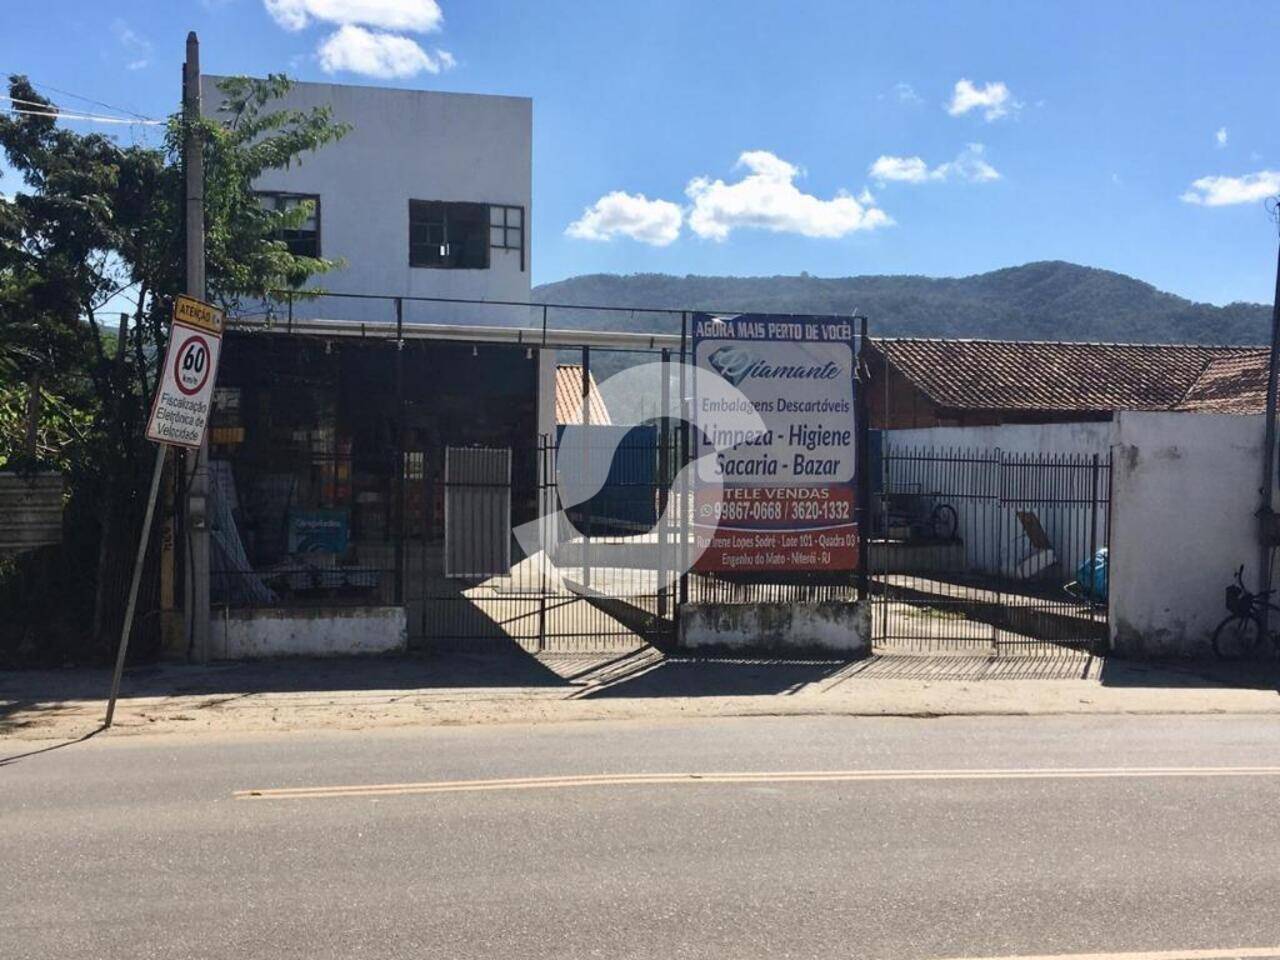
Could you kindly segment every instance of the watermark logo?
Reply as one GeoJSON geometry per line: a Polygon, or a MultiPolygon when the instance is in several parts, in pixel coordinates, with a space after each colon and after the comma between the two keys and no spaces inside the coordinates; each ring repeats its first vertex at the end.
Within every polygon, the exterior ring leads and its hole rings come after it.
{"type": "MultiPolygon", "coordinates": [[[[719,473],[713,462],[720,451],[717,447],[679,466],[664,491],[654,483],[655,502],[666,502],[655,526],[646,533],[591,542],[574,525],[569,512],[599,495],[609,482],[611,468],[628,431],[570,424],[565,427],[551,461],[542,468],[555,470],[554,485],[544,476],[541,485],[547,501],[539,505],[539,518],[516,527],[513,533],[522,551],[537,563],[550,582],[583,594],[618,599],[654,593],[672,587],[683,573],[691,571],[706,548],[688,534],[689,524],[680,522],[692,514],[695,484],[700,502],[717,502],[724,496],[721,480],[699,479],[699,473],[719,473]]],[[[766,424],[754,405],[733,383],[715,371],[677,362],[668,364],[650,363],[626,369],[602,381],[597,388],[606,409],[634,409],[644,397],[651,403],[654,392],[683,381],[689,393],[725,412],[717,418],[723,436],[758,437],[767,432],[766,424]]],[[[670,420],[687,422],[694,431],[699,428],[693,412],[678,396],[669,398],[670,420]]]]}
{"type": "Polygon", "coordinates": [[[707,359],[708,364],[730,384],[736,387],[749,375],[758,358],[750,349],[739,346],[723,346],[712,352],[707,359]]]}

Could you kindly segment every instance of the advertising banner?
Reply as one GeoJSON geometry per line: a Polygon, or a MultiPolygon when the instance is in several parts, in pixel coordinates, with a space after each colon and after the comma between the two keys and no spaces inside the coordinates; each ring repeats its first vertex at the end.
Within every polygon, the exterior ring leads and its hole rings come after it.
{"type": "Polygon", "coordinates": [[[699,314],[692,321],[695,365],[717,375],[741,393],[736,398],[693,396],[692,418],[696,426],[698,464],[693,534],[702,552],[696,570],[740,573],[855,569],[857,558],[854,489],[856,446],[853,323],[839,318],[797,318],[769,315],[716,316],[699,314]],[[764,428],[744,429],[747,417],[764,428]]]}

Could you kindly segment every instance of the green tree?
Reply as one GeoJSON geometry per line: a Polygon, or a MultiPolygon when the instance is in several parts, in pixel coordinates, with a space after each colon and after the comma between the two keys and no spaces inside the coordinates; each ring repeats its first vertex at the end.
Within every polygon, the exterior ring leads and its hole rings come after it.
{"type": "MultiPolygon", "coordinates": [[[[252,187],[262,173],[304,161],[305,155],[346,134],[347,126],[334,122],[327,107],[302,111],[277,108],[290,83],[283,75],[264,79],[232,78],[221,84],[222,103],[214,118],[170,117],[163,147],[123,146],[100,134],[81,134],[58,126],[55,116],[0,115],[0,148],[23,182],[21,191],[0,199],[0,356],[8,359],[8,370],[0,368],[5,384],[39,375],[42,383],[93,417],[96,427],[81,453],[98,464],[111,463],[116,453],[131,459],[139,448],[141,418],[165,344],[172,300],[185,283],[183,145],[189,124],[200,125],[205,153],[206,264],[208,297],[234,312],[246,298],[260,298],[273,288],[296,286],[339,265],[332,260],[295,256],[279,238],[282,230],[299,225],[309,213],[304,206],[287,212],[263,209],[252,187]],[[116,345],[113,320],[103,318],[103,308],[120,304],[120,294],[132,301],[128,343],[116,345]],[[119,362],[113,355],[117,347],[128,351],[119,362]]],[[[9,96],[37,113],[57,114],[57,108],[20,75],[10,77],[9,96]]]]}
{"type": "MultiPolygon", "coordinates": [[[[114,515],[128,518],[140,500],[149,459],[143,433],[158,366],[165,348],[173,297],[185,288],[183,144],[191,124],[198,125],[204,147],[207,297],[233,313],[278,287],[297,287],[340,264],[292,254],[280,238],[284,230],[300,226],[310,210],[264,210],[252,185],[265,172],[305,162],[306,156],[347,133],[326,108],[283,110],[279,101],[291,84],[281,76],[224,80],[215,116],[169,118],[162,146],[124,146],[100,134],[82,134],[58,125],[56,107],[21,76],[9,77],[9,97],[30,111],[0,116],[0,149],[21,183],[15,188],[0,180],[0,468],[28,465],[23,450],[27,399],[34,384],[43,400],[37,440],[38,465],[60,468],[71,477],[64,563],[45,566],[73,576],[82,609],[92,609],[94,585],[101,565],[98,544],[114,515]],[[126,325],[119,326],[119,306],[129,303],[126,325]]],[[[6,591],[0,582],[0,607],[17,597],[27,604],[30,623],[47,623],[48,617],[28,588],[6,591]]],[[[0,662],[12,648],[13,610],[0,610],[0,662]]],[[[69,619],[84,637],[84,615],[69,619]]],[[[63,619],[74,602],[55,611],[63,619]]],[[[48,604],[63,602],[50,590],[48,604]]],[[[110,539],[125,539],[119,526],[110,539]]]]}

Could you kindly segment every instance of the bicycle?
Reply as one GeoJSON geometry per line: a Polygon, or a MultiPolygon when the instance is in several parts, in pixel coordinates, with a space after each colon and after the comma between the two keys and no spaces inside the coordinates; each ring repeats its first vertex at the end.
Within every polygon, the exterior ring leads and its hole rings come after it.
{"type": "MultiPolygon", "coordinates": [[[[1261,645],[1263,630],[1263,611],[1272,611],[1280,615],[1280,607],[1271,601],[1273,589],[1254,594],[1243,585],[1243,565],[1236,570],[1235,583],[1226,587],[1226,604],[1229,614],[1216,628],[1212,637],[1212,646],[1216,655],[1222,660],[1237,660],[1254,653],[1261,645]]],[[[1269,637],[1276,653],[1280,653],[1280,634],[1272,631],[1269,637]]]]}
{"type": "Polygon", "coordinates": [[[952,542],[957,538],[959,525],[958,513],[954,507],[947,503],[939,501],[940,493],[896,492],[885,494],[885,521],[887,528],[906,527],[909,532],[909,540],[916,542],[952,542]]]}
{"type": "Polygon", "coordinates": [[[936,541],[953,542],[957,537],[959,526],[959,521],[956,509],[948,503],[936,501],[939,493],[929,495],[933,505],[924,523],[924,530],[927,536],[936,541]]]}

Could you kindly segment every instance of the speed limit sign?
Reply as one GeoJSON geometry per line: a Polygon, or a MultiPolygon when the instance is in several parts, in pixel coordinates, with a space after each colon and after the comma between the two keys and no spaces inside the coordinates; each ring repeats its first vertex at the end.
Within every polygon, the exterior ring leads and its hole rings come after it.
{"type": "Polygon", "coordinates": [[[194,448],[201,445],[209,416],[221,340],[222,313],[210,305],[187,298],[179,298],[176,304],[162,375],[154,399],[147,430],[148,438],[158,442],[194,448]]]}
{"type": "Polygon", "coordinates": [[[209,381],[211,368],[209,343],[202,334],[193,334],[186,337],[178,348],[174,363],[174,376],[178,389],[187,396],[193,396],[199,393],[209,381]]]}

